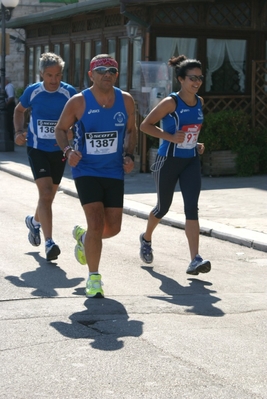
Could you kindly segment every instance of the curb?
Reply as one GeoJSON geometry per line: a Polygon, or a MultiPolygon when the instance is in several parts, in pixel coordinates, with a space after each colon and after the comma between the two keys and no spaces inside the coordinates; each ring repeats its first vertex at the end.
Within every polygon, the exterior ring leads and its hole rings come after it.
{"type": "MultiPolygon", "coordinates": [[[[264,252],[267,252],[267,235],[265,234],[241,228],[237,228],[213,222],[200,218],[200,234],[219,239],[243,246],[264,252]]],[[[147,219],[152,207],[138,202],[124,199],[123,213],[145,219],[147,219]]],[[[167,216],[162,219],[160,223],[173,227],[185,230],[185,224],[184,217],[179,216],[175,212],[169,211],[167,216]]],[[[1,164],[0,169],[15,176],[31,182],[35,182],[33,178],[30,174],[16,171],[1,164]]],[[[63,178],[63,183],[59,186],[59,190],[63,191],[66,194],[78,198],[77,192],[64,186],[64,176],[63,178]]]]}

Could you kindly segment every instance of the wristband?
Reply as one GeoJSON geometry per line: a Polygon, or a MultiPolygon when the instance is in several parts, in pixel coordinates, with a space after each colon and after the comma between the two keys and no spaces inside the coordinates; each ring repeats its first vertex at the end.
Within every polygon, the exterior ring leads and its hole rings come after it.
{"type": "Polygon", "coordinates": [[[126,158],[126,156],[130,157],[133,162],[134,162],[134,160],[135,158],[133,154],[126,153],[125,156],[126,158]]]}
{"type": "Polygon", "coordinates": [[[66,157],[66,153],[70,150],[74,150],[73,149],[72,147],[68,145],[69,146],[66,146],[63,150],[63,156],[66,157]]]}

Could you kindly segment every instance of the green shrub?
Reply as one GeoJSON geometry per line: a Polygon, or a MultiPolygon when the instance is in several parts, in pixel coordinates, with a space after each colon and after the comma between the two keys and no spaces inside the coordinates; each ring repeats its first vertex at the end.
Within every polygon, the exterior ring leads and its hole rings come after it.
{"type": "Polygon", "coordinates": [[[235,151],[246,138],[249,127],[250,117],[242,111],[226,110],[225,110],[214,113],[210,113],[205,116],[199,139],[200,142],[204,142],[206,151],[227,150],[235,151]]]}
{"type": "Polygon", "coordinates": [[[210,113],[205,116],[202,128],[199,137],[199,141],[204,143],[206,152],[225,150],[230,150],[237,153],[236,164],[237,174],[241,176],[249,176],[256,173],[267,173],[267,130],[259,128],[252,128],[250,115],[241,110],[225,110],[213,113],[210,113]]]}
{"type": "Polygon", "coordinates": [[[15,95],[18,100],[23,93],[24,91],[24,88],[20,87],[18,88],[16,88],[15,91],[15,95]]]}

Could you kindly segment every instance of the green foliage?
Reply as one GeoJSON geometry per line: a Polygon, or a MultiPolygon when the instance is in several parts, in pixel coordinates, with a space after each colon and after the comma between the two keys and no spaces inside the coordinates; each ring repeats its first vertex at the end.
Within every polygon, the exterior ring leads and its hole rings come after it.
{"type": "Polygon", "coordinates": [[[206,115],[204,121],[199,138],[199,141],[205,143],[205,151],[209,151],[230,150],[237,153],[236,165],[237,169],[237,174],[240,176],[249,176],[256,173],[267,173],[267,130],[258,128],[252,128],[250,115],[241,110],[225,110],[206,115]]]}
{"type": "Polygon", "coordinates": [[[259,172],[259,156],[260,150],[256,145],[253,145],[249,146],[242,146],[237,154],[236,162],[237,172],[239,176],[251,176],[254,174],[259,172]]]}
{"type": "Polygon", "coordinates": [[[15,90],[15,95],[18,100],[23,93],[24,91],[24,88],[20,87],[16,89],[15,90]]]}
{"type": "Polygon", "coordinates": [[[159,148],[159,139],[155,137],[151,136],[147,136],[148,148],[159,148]]]}
{"type": "Polygon", "coordinates": [[[223,110],[215,113],[210,113],[205,116],[203,125],[200,134],[199,141],[205,144],[206,151],[229,150],[236,151],[240,145],[244,140],[249,129],[250,116],[242,111],[227,110],[223,110]]]}

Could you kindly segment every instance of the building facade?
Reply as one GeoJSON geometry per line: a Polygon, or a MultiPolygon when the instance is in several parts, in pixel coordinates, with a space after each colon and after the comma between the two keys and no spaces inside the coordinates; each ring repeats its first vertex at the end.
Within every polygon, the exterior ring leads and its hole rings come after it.
{"type": "MultiPolygon", "coordinates": [[[[253,125],[266,125],[265,105],[266,101],[267,15],[267,2],[263,0],[231,0],[160,1],[148,0],[144,1],[124,0],[86,0],[69,6],[48,3],[48,9],[42,6],[42,12],[18,15],[20,6],[15,10],[12,19],[7,24],[7,28],[23,32],[25,44],[19,63],[13,63],[9,73],[15,83],[15,77],[19,76],[18,83],[25,87],[29,84],[39,80],[38,61],[42,52],[52,51],[61,55],[66,63],[63,79],[81,90],[91,85],[87,75],[90,58],[100,53],[108,53],[114,56],[119,64],[119,78],[117,84],[120,88],[131,92],[136,100],[140,120],[146,115],[155,100],[167,95],[167,89],[179,90],[171,72],[165,67],[170,56],[184,54],[189,57],[201,60],[205,77],[200,94],[205,98],[205,113],[227,108],[242,109],[252,114],[253,125]],[[21,80],[19,71],[22,64],[24,78],[21,80]]],[[[140,132],[137,151],[144,160],[148,144],[140,132]]],[[[141,162],[141,170],[145,171],[145,164],[141,162]]]]}

